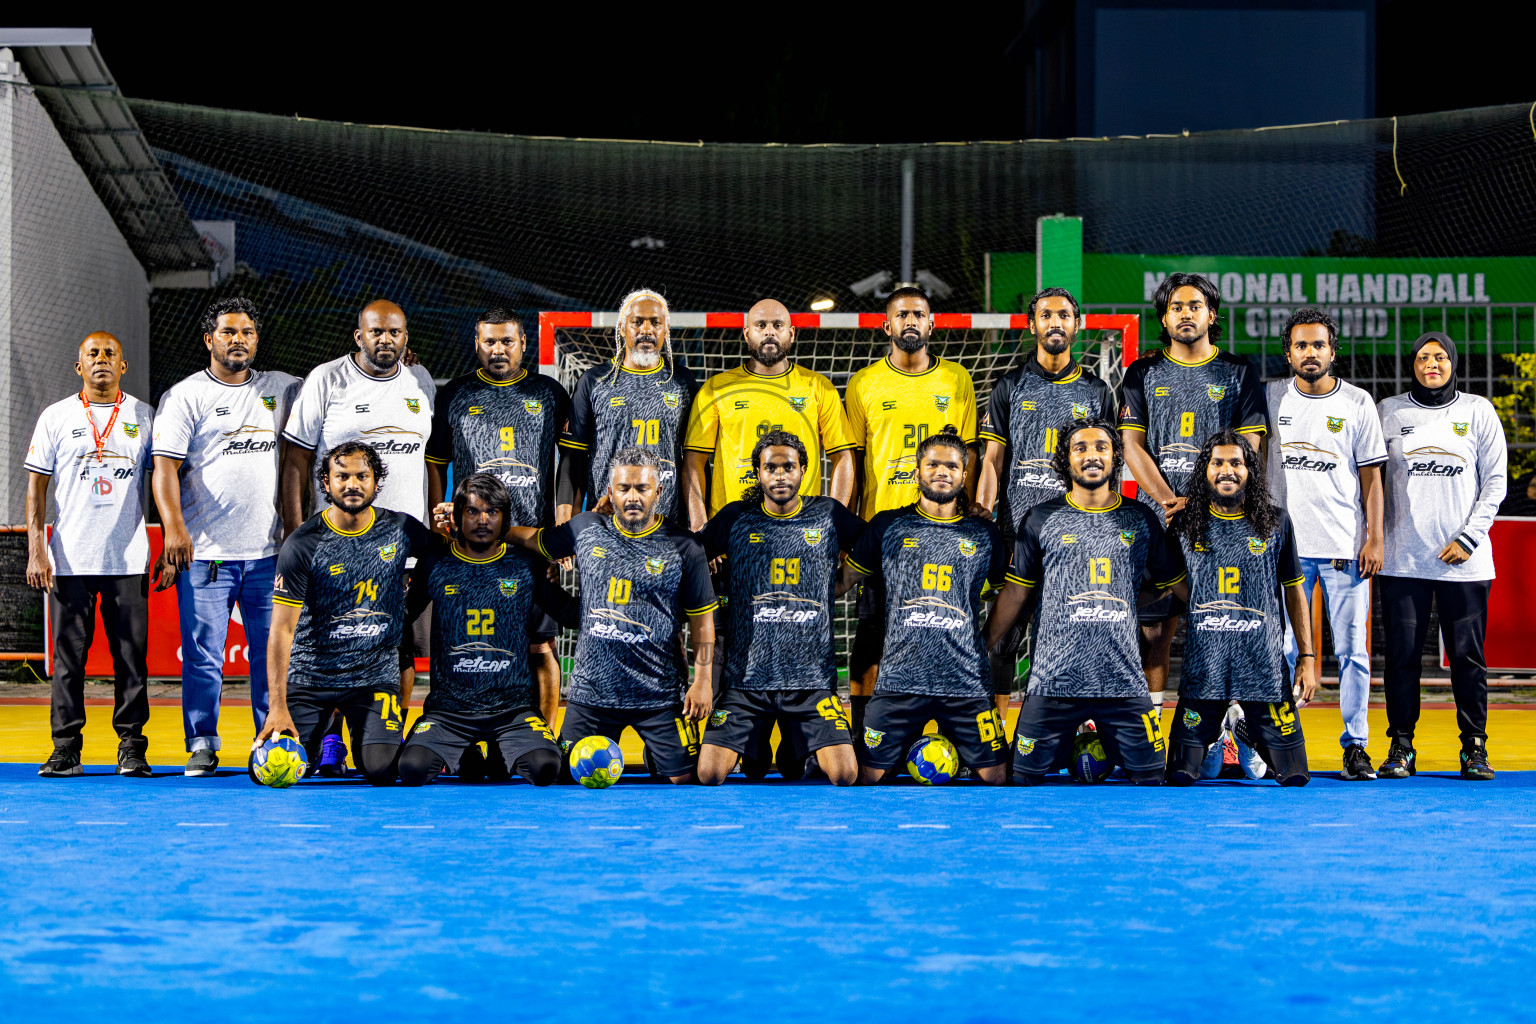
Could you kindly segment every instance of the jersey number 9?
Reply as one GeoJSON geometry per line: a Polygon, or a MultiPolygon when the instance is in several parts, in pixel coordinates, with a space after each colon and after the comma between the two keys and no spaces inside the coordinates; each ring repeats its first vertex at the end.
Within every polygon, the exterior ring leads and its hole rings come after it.
{"type": "Polygon", "coordinates": [[[515,446],[515,433],[513,427],[500,427],[501,451],[513,451],[515,446]]]}

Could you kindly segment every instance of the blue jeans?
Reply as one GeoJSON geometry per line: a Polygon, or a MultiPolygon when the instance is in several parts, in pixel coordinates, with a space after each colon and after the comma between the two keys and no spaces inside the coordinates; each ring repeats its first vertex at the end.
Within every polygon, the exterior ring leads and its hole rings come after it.
{"type": "Polygon", "coordinates": [[[266,654],[272,614],[276,555],[256,560],[219,562],[215,580],[208,579],[214,562],[197,560],[176,581],[182,644],[182,700],[186,750],[219,749],[218,723],[227,633],[232,611],[238,604],[249,647],[251,704],[256,730],[262,728],[268,709],[266,654]]]}
{"type": "MultiPolygon", "coordinates": [[[[1371,676],[1367,629],[1371,598],[1370,580],[1360,577],[1356,560],[1343,561],[1344,569],[1335,569],[1333,559],[1299,558],[1304,577],[1303,586],[1309,602],[1317,581],[1322,583],[1325,612],[1328,616],[1334,644],[1334,653],[1339,665],[1340,712],[1345,726],[1339,740],[1342,747],[1366,746],[1368,741],[1368,713],[1371,676]]],[[[1286,634],[1286,657],[1293,677],[1298,650],[1294,635],[1287,621],[1286,634]]]]}

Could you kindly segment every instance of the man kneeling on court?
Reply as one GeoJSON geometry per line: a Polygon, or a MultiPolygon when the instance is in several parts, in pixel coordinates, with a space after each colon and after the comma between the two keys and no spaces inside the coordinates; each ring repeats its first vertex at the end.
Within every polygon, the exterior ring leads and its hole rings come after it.
{"type": "Polygon", "coordinates": [[[542,612],[569,629],[579,625],[579,607],[563,590],[549,582],[543,559],[509,547],[504,541],[511,523],[511,496],[501,479],[489,473],[474,473],[459,483],[453,498],[452,544],[418,563],[412,582],[408,619],[430,602],[434,610],[431,638],[431,691],[400,757],[400,783],[416,787],[435,780],[445,767],[454,774],[466,749],[482,740],[497,746],[510,769],[538,787],[555,782],[561,755],[548,724],[536,709],[539,704],[526,652],[530,621],[543,624],[542,612]]]}
{"type": "Polygon", "coordinates": [[[436,543],[427,528],[409,515],[373,506],[387,471],[377,450],[361,441],[346,441],[332,448],[320,461],[317,471],[329,507],[307,520],[282,545],[276,568],[273,617],[268,649],[270,712],[251,749],[282,732],[296,737],[305,748],[311,765],[318,765],[322,738],[333,713],[340,712],[359,751],[363,773],[374,786],[394,783],[403,727],[398,652],[405,619],[407,560],[430,553],[436,543]]]}

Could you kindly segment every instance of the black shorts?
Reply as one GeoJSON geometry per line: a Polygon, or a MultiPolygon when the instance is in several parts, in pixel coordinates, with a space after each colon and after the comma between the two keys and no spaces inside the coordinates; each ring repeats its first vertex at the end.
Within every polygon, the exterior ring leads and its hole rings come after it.
{"type": "Polygon", "coordinates": [[[727,691],[707,721],[703,742],[732,750],[739,754],[753,754],[762,749],[776,721],[784,729],[796,729],[798,736],[783,735],[783,740],[792,743],[796,751],[809,754],[825,747],[852,742],[848,719],[837,694],[829,689],[810,689],[782,691],[732,689],[727,691]]]}
{"type": "Polygon", "coordinates": [[[1170,592],[1157,600],[1138,609],[1138,623],[1150,625],[1158,623],[1184,615],[1187,610],[1187,603],[1170,592]]]}
{"type": "Polygon", "coordinates": [[[905,763],[907,751],[930,720],[937,722],[939,731],[953,742],[962,763],[977,769],[1003,764],[1007,756],[1007,741],[1005,728],[991,699],[979,697],[942,697],[912,694],[875,694],[866,708],[860,762],[868,767],[884,771],[905,763]]]}
{"type": "Polygon", "coordinates": [[[1062,698],[1031,694],[1025,698],[1016,722],[1013,761],[1013,774],[1041,777],[1055,770],[1061,762],[1061,747],[1066,746],[1068,756],[1079,726],[1092,719],[1112,763],[1122,764],[1131,775],[1161,777],[1165,763],[1165,746],[1156,712],[1148,696],[1117,698],[1062,698]]]}
{"type": "Polygon", "coordinates": [[[318,764],[322,739],[334,712],[339,712],[346,723],[354,747],[376,744],[400,745],[403,734],[404,717],[400,701],[401,693],[398,677],[382,685],[339,688],[295,687],[289,690],[287,697],[288,710],[298,730],[298,738],[312,764],[318,764]]]}
{"type": "Polygon", "coordinates": [[[572,743],[588,736],[603,735],[617,742],[626,726],[634,729],[644,744],[657,771],[667,777],[685,776],[695,768],[699,750],[699,733],[697,723],[683,716],[681,704],[659,709],[617,709],[567,702],[558,742],[562,752],[567,751],[572,743]]]}
{"type": "Polygon", "coordinates": [[[849,656],[850,682],[861,680],[868,668],[879,664],[883,656],[886,626],[886,601],[884,584],[873,577],[865,579],[860,588],[856,603],[857,621],[855,634],[849,656]]]}
{"type": "Polygon", "coordinates": [[[417,618],[407,623],[402,635],[402,641],[399,650],[399,667],[402,671],[408,668],[413,668],[415,659],[430,657],[430,646],[431,626],[433,619],[433,605],[430,601],[417,618]]]}
{"type": "Polygon", "coordinates": [[[484,741],[499,748],[507,766],[514,766],[521,757],[534,750],[547,750],[558,757],[560,752],[552,732],[535,709],[524,707],[494,714],[479,716],[432,710],[425,711],[412,727],[405,747],[424,746],[442,758],[451,774],[457,774],[462,753],[472,744],[484,741]]]}
{"type": "MultiPolygon", "coordinates": [[[[1300,719],[1288,698],[1280,702],[1239,701],[1247,724],[1248,740],[1258,750],[1289,750],[1304,748],[1304,738],[1300,719]]],[[[1220,736],[1222,723],[1231,702],[1224,700],[1202,700],[1181,698],[1176,707],[1168,741],[1171,750],[1170,760],[1185,748],[1198,749],[1202,759],[1220,736]]]]}

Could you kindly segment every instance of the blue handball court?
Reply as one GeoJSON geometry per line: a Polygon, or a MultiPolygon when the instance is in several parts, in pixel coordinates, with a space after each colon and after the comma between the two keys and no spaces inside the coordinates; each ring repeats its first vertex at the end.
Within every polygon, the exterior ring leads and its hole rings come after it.
{"type": "Polygon", "coordinates": [[[679,789],[630,776],[610,790],[443,783],[420,791],[374,790],[355,780],[311,780],[285,792],[255,787],[239,772],[188,780],[169,767],[153,780],[116,779],[105,766],[80,779],[39,782],[31,765],[0,765],[0,832],[6,851],[0,902],[0,1020],[33,1021],[601,1021],[1030,1021],[1533,1020],[1536,1001],[1536,772],[1506,772],[1484,785],[1429,772],[1407,781],[1346,784],[1325,773],[1304,790],[1226,781],[1178,791],[1061,782],[1035,790],[897,784],[865,789],[733,780],[720,790],[679,789]]]}

